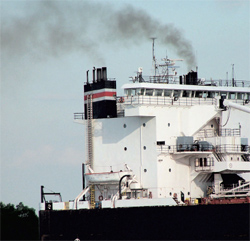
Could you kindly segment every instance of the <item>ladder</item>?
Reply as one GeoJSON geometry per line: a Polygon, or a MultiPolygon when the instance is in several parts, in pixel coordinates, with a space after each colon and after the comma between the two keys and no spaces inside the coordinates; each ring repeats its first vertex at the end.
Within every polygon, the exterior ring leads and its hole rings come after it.
{"type": "Polygon", "coordinates": [[[222,153],[216,152],[218,151],[213,151],[213,153],[218,162],[226,161],[222,153]]]}
{"type": "Polygon", "coordinates": [[[87,95],[87,120],[86,131],[87,135],[86,136],[87,138],[86,142],[87,148],[87,163],[91,166],[89,167],[93,168],[93,145],[92,124],[93,114],[92,95],[90,94],[91,95],[87,95]]]}
{"type": "Polygon", "coordinates": [[[245,154],[241,155],[241,156],[244,162],[245,161],[250,161],[250,155],[248,154],[245,154]]]}
{"type": "Polygon", "coordinates": [[[90,190],[90,208],[93,209],[95,208],[95,186],[93,185],[91,185],[90,190]]]}
{"type": "MultiPolygon", "coordinates": [[[[87,160],[87,164],[91,167],[89,168],[93,168],[93,127],[92,123],[93,117],[93,109],[92,94],[88,94],[87,97],[86,102],[87,100],[87,116],[86,135],[86,139],[87,137],[86,144],[87,160]]],[[[95,186],[93,185],[91,185],[90,190],[90,208],[93,209],[95,208],[95,186]]]]}

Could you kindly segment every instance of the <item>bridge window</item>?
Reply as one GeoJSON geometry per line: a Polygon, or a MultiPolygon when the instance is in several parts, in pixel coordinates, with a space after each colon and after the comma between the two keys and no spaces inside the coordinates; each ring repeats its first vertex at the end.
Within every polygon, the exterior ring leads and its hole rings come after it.
{"type": "Polygon", "coordinates": [[[131,96],[131,89],[126,89],[125,91],[125,95],[130,96],[131,96]]]}
{"type": "Polygon", "coordinates": [[[244,93],[237,93],[237,99],[244,99],[244,93]]]}
{"type": "Polygon", "coordinates": [[[163,90],[157,89],[155,91],[155,96],[162,96],[163,90]]]}
{"type": "Polygon", "coordinates": [[[164,96],[169,97],[171,97],[172,90],[164,90],[164,96]]]}
{"type": "Polygon", "coordinates": [[[174,97],[179,97],[180,95],[180,91],[176,90],[174,90],[174,97]]]}
{"type": "Polygon", "coordinates": [[[236,94],[232,92],[230,92],[229,95],[229,99],[235,99],[236,98],[236,94]]]}
{"type": "Polygon", "coordinates": [[[145,93],[145,89],[140,89],[140,95],[144,95],[145,93]]]}
{"type": "Polygon", "coordinates": [[[184,90],[183,93],[182,97],[190,97],[191,91],[184,90]]]}
{"type": "Polygon", "coordinates": [[[146,89],[145,95],[148,96],[152,96],[153,94],[153,89],[146,89]]]}
{"type": "Polygon", "coordinates": [[[197,97],[201,98],[202,96],[202,92],[200,91],[196,91],[195,96],[196,97],[197,97]]]}
{"type": "Polygon", "coordinates": [[[206,158],[196,158],[195,161],[195,167],[207,167],[214,166],[214,162],[213,158],[208,157],[206,158]]]}
{"type": "Polygon", "coordinates": [[[135,95],[141,95],[141,89],[135,89],[135,95]]]}
{"type": "Polygon", "coordinates": [[[213,98],[214,96],[214,92],[210,92],[210,90],[207,94],[207,98],[213,98]]]}
{"type": "Polygon", "coordinates": [[[134,90],[136,89],[131,89],[131,95],[134,96],[135,96],[136,91],[134,90]]]}
{"type": "Polygon", "coordinates": [[[207,92],[203,92],[202,97],[205,98],[208,96],[207,92]]]}
{"type": "Polygon", "coordinates": [[[211,92],[212,99],[213,98],[217,96],[219,96],[219,92],[211,92]]]}
{"type": "Polygon", "coordinates": [[[227,96],[227,92],[221,92],[221,96],[226,98],[227,96]]]}

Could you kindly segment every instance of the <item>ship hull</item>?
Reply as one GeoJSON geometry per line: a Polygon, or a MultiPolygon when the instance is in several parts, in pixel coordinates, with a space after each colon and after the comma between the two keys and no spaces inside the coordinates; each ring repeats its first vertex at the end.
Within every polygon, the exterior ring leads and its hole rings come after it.
{"type": "Polygon", "coordinates": [[[171,240],[249,240],[249,228],[250,204],[223,204],[219,205],[176,206],[174,207],[167,206],[163,207],[143,207],[127,208],[101,209],[61,210],[63,211],[49,210],[39,212],[40,222],[40,238],[43,240],[73,240],[78,237],[81,240],[153,240],[160,239],[171,240]]]}

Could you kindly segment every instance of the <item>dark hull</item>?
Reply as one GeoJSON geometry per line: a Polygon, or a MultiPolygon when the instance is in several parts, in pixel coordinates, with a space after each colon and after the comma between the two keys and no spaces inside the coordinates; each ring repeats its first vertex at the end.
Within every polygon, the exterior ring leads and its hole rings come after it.
{"type": "Polygon", "coordinates": [[[40,225],[40,237],[44,240],[73,240],[78,237],[81,240],[96,240],[100,239],[111,240],[113,239],[118,240],[133,240],[137,239],[148,240],[164,239],[165,240],[249,240],[249,230],[250,204],[229,204],[225,205],[206,205],[192,206],[160,207],[121,208],[113,209],[77,210],[55,211],[39,211],[40,225]]]}

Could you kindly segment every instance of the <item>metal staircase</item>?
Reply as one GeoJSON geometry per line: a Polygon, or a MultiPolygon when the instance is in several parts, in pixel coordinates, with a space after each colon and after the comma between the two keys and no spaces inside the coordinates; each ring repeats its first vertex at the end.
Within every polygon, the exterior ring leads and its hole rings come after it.
{"type": "Polygon", "coordinates": [[[222,153],[216,152],[218,151],[213,151],[213,154],[217,161],[219,162],[226,161],[222,153]]]}
{"type": "Polygon", "coordinates": [[[248,162],[250,161],[250,154],[244,154],[240,156],[242,157],[243,161],[248,162]]]}

